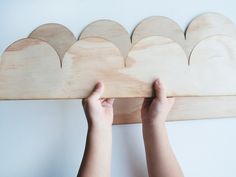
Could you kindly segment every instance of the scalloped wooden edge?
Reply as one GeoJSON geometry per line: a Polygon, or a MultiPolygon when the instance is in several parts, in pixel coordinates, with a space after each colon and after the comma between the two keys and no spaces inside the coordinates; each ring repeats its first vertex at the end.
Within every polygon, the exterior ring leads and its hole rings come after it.
{"type": "MultiPolygon", "coordinates": [[[[223,115],[221,113],[225,113],[223,114],[227,116],[232,116],[236,115],[236,113],[234,111],[229,112],[232,113],[233,114],[229,114],[228,110],[229,111],[230,110],[225,108],[225,111],[222,111],[220,114],[218,111],[217,115],[222,115],[219,117],[223,117],[223,115]]],[[[210,106],[210,104],[206,105],[207,108],[212,108],[212,106],[211,105],[216,105],[217,107],[216,101],[215,104],[214,104],[213,100],[216,100],[220,97],[206,97],[210,100],[212,100],[212,102],[210,106]]],[[[191,22],[186,31],[190,29],[191,25],[192,25],[200,19],[203,15],[201,15],[197,17],[191,22]]],[[[232,98],[235,96],[231,96],[230,98],[226,96],[220,98],[224,99],[223,100],[223,102],[227,104],[228,100],[229,102],[231,97],[232,98]]],[[[181,103],[184,105],[182,106],[186,105],[186,106],[190,104],[195,98],[191,97],[188,98],[191,98],[189,103],[186,101],[181,103]]],[[[212,109],[212,113],[206,114],[204,115],[208,115],[207,116],[210,117],[213,115],[213,117],[217,117],[216,114],[215,115],[212,109]]],[[[202,116],[201,116],[196,119],[206,118],[206,116],[202,116]]],[[[230,22],[230,20],[226,18],[226,22],[230,22]]],[[[56,49],[56,45],[51,45],[55,48],[53,49],[56,49]]],[[[185,100],[185,98],[178,98],[176,99],[181,99],[185,100]]],[[[123,52],[123,56],[125,56],[125,52],[123,52]]],[[[202,112],[206,111],[205,109],[204,111],[204,107],[202,112]]],[[[1,61],[1,55],[0,57],[0,63],[1,61]]],[[[201,96],[200,100],[203,100],[201,96]]],[[[205,101],[202,101],[202,103],[205,103],[205,101]]],[[[177,116],[178,118],[178,114],[174,114],[177,116]]],[[[235,104],[233,101],[233,104],[230,105],[233,105],[235,104]]],[[[127,120],[127,124],[129,121],[130,120],[127,120]]],[[[212,14],[216,14],[214,13],[209,13],[212,14]]],[[[220,104],[219,102],[218,107],[220,104]]],[[[235,35],[231,36],[234,37],[234,36],[235,35]]],[[[121,47],[120,50],[122,50],[121,47]]],[[[57,50],[56,50],[57,52],[59,51],[57,50]]],[[[194,115],[196,114],[191,114],[194,115]]],[[[116,117],[115,120],[116,122],[116,117]]],[[[205,13],[204,15],[206,15],[205,13]]],[[[105,38],[107,38],[106,36],[105,38]]],[[[48,40],[47,42],[49,42],[48,40]]],[[[134,99],[133,97],[132,99],[134,99]]],[[[129,100],[128,98],[127,100],[129,100]]],[[[232,101],[230,102],[232,103],[232,101]]],[[[228,33],[227,34],[228,36],[228,33]]]]}
{"type": "MultiPolygon", "coordinates": [[[[231,63],[232,57],[236,58],[236,54],[233,49],[236,48],[236,40],[227,36],[220,35],[210,37],[200,42],[194,49],[198,50],[197,55],[196,52],[192,55],[196,64],[189,66],[186,55],[182,47],[177,43],[169,38],[158,36],[147,37],[141,40],[133,46],[125,60],[115,44],[102,38],[85,38],[78,41],[70,47],[63,58],[62,69],[55,73],[47,74],[52,71],[48,68],[49,71],[44,71],[41,76],[36,76],[31,67],[37,69],[49,65],[44,62],[36,65],[27,65],[25,69],[30,70],[39,81],[44,82],[44,77],[47,78],[46,74],[51,77],[61,71],[61,79],[61,94],[58,98],[86,98],[97,81],[103,80],[107,88],[102,97],[148,97],[152,96],[152,82],[156,77],[160,77],[167,86],[167,92],[168,96],[197,96],[236,95],[236,81],[234,77],[228,77],[227,70],[232,75],[236,75],[236,61],[231,63]],[[215,58],[217,62],[211,62],[212,58],[211,52],[218,52],[219,56],[215,58]],[[204,46],[211,46],[208,53],[205,52],[204,46]],[[219,69],[220,74],[213,72],[214,68],[219,69]],[[224,55],[224,60],[219,58],[222,52],[224,55]],[[225,67],[220,71],[219,63],[225,67]],[[116,65],[118,63],[118,58],[123,65],[116,65]],[[210,62],[206,67],[204,62],[210,62]],[[219,80],[214,78],[216,73],[219,80]],[[211,45],[205,45],[207,41],[211,45]],[[227,53],[230,48],[231,54],[227,53]],[[220,42],[220,47],[216,42],[220,42]],[[165,70],[162,69],[166,66],[165,70]]],[[[50,51],[57,52],[45,41],[28,38],[15,43],[8,48],[2,56],[1,67],[1,71],[2,75],[9,74],[4,77],[12,77],[15,75],[11,72],[19,72],[20,67],[26,65],[22,63],[18,66],[14,66],[14,70],[11,70],[12,64],[7,64],[7,62],[11,62],[11,58],[16,61],[17,54],[27,60],[31,57],[35,58],[43,56],[49,60],[49,54],[40,48],[38,50],[28,51],[28,45],[27,41],[39,41],[47,46],[51,47],[50,51]],[[42,52],[37,56],[39,50],[42,52]],[[2,64],[6,61],[6,65],[2,64]]],[[[13,91],[10,86],[5,84],[6,88],[2,90],[1,97],[4,97],[3,93],[8,89],[8,97],[13,91]]],[[[26,84],[31,88],[36,88],[28,81],[21,84],[26,84]]],[[[28,98],[33,94],[27,93],[24,98],[28,98]]],[[[39,93],[35,92],[37,98],[41,94],[39,88],[39,93]]],[[[50,94],[48,98],[56,98],[55,96],[50,94]]],[[[1,75],[2,85],[5,78],[1,75]]],[[[41,88],[50,86],[45,83],[41,88]]],[[[19,79],[18,73],[15,79],[19,79]]],[[[13,81],[14,78],[7,78],[13,81]]],[[[27,64],[31,64],[30,59],[27,64]]],[[[21,78],[23,83],[25,78],[21,78]]],[[[24,97],[19,95],[19,99],[24,97]]],[[[34,84],[41,84],[36,82],[34,84]]]]}
{"type": "Polygon", "coordinates": [[[74,35],[68,28],[63,25],[54,23],[48,23],[40,26],[33,30],[28,37],[42,40],[48,43],[55,49],[58,54],[61,61],[63,60],[64,55],[69,48],[76,42],[76,39],[74,35]]]}
{"type": "Polygon", "coordinates": [[[117,22],[110,20],[98,20],[96,21],[91,23],[86,26],[81,33],[79,39],[82,39],[88,37],[100,37],[105,39],[115,44],[120,50],[124,58],[125,57],[126,57],[131,47],[131,42],[129,34],[123,26],[117,22]]]}

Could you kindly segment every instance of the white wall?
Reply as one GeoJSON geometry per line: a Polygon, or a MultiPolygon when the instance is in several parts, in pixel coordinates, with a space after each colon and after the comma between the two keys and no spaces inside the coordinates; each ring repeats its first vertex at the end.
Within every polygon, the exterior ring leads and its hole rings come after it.
{"type": "MultiPolygon", "coordinates": [[[[82,108],[79,100],[64,101],[0,101],[0,177],[72,177],[76,175],[83,153],[87,127],[82,108]]],[[[0,1],[0,52],[2,53],[8,45],[18,39],[26,37],[34,28],[44,23],[54,22],[63,24],[73,31],[76,37],[86,25],[91,22],[98,19],[105,18],[116,20],[126,27],[130,33],[136,24],[146,17],[154,15],[161,15],[169,17],[173,19],[184,29],[193,17],[203,12],[216,11],[224,14],[229,17],[236,23],[236,2],[233,0],[194,0],[196,1],[184,0],[175,1],[167,0],[101,0],[97,1],[87,0],[50,0],[29,1],[25,0],[17,1],[11,0],[3,1],[0,1]]],[[[236,177],[236,118],[232,119],[209,120],[178,122],[167,123],[170,140],[177,157],[182,166],[186,177],[236,177]]],[[[112,177],[147,177],[143,143],[141,131],[141,125],[113,126],[113,150],[112,173],[112,177]]]]}

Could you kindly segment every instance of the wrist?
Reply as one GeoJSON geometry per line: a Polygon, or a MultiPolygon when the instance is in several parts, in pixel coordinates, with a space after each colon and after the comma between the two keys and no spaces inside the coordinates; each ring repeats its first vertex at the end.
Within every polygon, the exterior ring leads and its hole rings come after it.
{"type": "Polygon", "coordinates": [[[101,132],[111,132],[112,130],[112,125],[108,125],[96,124],[89,124],[88,127],[88,131],[101,132]]]}
{"type": "Polygon", "coordinates": [[[148,123],[142,125],[143,136],[145,141],[148,141],[156,139],[156,137],[160,135],[164,132],[165,132],[166,128],[165,126],[165,122],[157,122],[153,123],[149,124],[151,123],[146,124],[148,123]]]}
{"type": "Polygon", "coordinates": [[[147,129],[154,128],[165,127],[165,121],[164,120],[160,120],[156,119],[158,120],[149,120],[147,121],[143,120],[142,123],[143,128],[149,128],[147,129]]]}

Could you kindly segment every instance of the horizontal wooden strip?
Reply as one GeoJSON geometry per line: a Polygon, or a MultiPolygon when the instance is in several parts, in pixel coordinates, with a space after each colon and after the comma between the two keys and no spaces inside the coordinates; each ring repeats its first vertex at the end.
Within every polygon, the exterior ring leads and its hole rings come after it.
{"type": "MultiPolygon", "coordinates": [[[[215,118],[223,118],[236,116],[236,96],[219,96],[215,97],[177,97],[174,105],[168,116],[167,121],[171,121],[192,120],[208,119],[215,118]]],[[[128,108],[133,111],[128,113],[125,109],[123,115],[121,112],[117,113],[115,112],[114,120],[114,124],[125,124],[140,123],[141,121],[140,108],[141,110],[141,103],[135,105],[135,100],[133,104],[134,105],[132,109],[128,108]]],[[[119,109],[118,107],[115,109],[119,109]]]]}

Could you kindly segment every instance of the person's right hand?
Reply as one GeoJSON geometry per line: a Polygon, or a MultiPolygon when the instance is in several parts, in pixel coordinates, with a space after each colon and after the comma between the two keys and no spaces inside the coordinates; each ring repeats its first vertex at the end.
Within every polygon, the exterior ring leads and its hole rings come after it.
{"type": "Polygon", "coordinates": [[[104,91],[104,85],[102,82],[98,82],[95,87],[93,91],[88,98],[83,99],[82,102],[85,114],[88,122],[88,126],[90,127],[103,128],[101,129],[111,128],[113,120],[113,105],[114,99],[110,98],[101,98],[102,95],[104,91]]]}
{"type": "Polygon", "coordinates": [[[141,112],[141,116],[143,124],[163,123],[165,122],[166,118],[174,103],[174,99],[173,97],[167,98],[165,90],[163,85],[160,81],[159,79],[158,79],[154,81],[153,88],[155,93],[155,97],[153,98],[145,98],[142,107],[141,112]]]}

